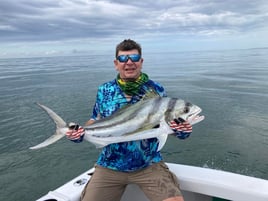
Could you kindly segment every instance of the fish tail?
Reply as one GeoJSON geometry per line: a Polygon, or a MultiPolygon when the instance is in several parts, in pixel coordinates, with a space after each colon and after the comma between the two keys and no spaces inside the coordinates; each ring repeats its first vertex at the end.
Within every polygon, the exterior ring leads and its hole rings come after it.
{"type": "Polygon", "coordinates": [[[41,104],[37,103],[37,105],[43,109],[55,123],[56,125],[56,130],[54,134],[55,135],[53,135],[41,143],[35,146],[29,148],[32,149],[39,149],[47,146],[54,143],[59,140],[66,135],[64,131],[68,130],[66,122],[58,115],[52,110],[49,108],[41,104]]]}

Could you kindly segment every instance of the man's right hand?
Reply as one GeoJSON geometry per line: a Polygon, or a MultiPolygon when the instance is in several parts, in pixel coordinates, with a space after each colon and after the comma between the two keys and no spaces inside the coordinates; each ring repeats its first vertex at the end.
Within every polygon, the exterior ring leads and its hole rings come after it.
{"type": "Polygon", "coordinates": [[[69,140],[74,141],[82,141],[83,137],[85,133],[85,129],[81,126],[80,126],[77,124],[72,122],[68,124],[68,126],[69,130],[66,132],[66,136],[69,140]]]}

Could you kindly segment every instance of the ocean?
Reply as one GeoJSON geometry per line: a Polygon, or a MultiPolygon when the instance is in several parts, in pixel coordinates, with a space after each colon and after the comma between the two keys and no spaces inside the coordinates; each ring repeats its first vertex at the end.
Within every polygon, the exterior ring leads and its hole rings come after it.
{"type": "MultiPolygon", "coordinates": [[[[16,201],[27,200],[34,200],[65,183],[93,166],[99,152],[93,145],[87,142],[76,144],[64,139],[54,144],[39,150],[31,150],[28,148],[43,141],[54,133],[54,124],[48,117],[35,103],[39,102],[51,108],[67,122],[77,122],[82,125],[89,119],[95,99],[98,85],[115,78],[116,74],[113,64],[113,53],[109,55],[83,55],[52,57],[0,59],[0,194],[0,200],[16,201]]],[[[204,121],[194,126],[192,135],[186,140],[180,140],[170,136],[162,152],[165,161],[228,171],[260,178],[268,179],[268,48],[214,51],[172,52],[144,53],[144,59],[143,72],[149,74],[150,78],[161,83],[166,89],[168,96],[180,98],[191,102],[201,107],[206,118],[204,121]]]]}

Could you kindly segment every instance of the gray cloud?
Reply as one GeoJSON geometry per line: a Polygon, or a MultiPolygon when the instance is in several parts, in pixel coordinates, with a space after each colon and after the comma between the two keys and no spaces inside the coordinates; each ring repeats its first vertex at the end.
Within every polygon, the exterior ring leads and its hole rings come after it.
{"type": "Polygon", "coordinates": [[[137,8],[132,6],[116,4],[103,1],[88,1],[88,3],[84,3],[83,1],[60,1],[59,3],[56,1],[41,1],[37,4],[30,1],[11,1],[8,3],[4,2],[1,6],[0,38],[6,40],[57,40],[67,38],[100,37],[117,33],[125,30],[129,20],[124,18],[131,17],[136,18],[138,13],[137,8]]]}
{"type": "Polygon", "coordinates": [[[76,0],[63,0],[59,1],[51,0],[41,0],[37,1],[29,0],[10,0],[0,2],[0,39],[2,42],[11,41],[52,41],[81,38],[95,38],[110,37],[124,35],[128,33],[138,35],[174,34],[195,35],[225,35],[249,31],[253,31],[266,28],[268,21],[268,7],[266,2],[261,0],[253,1],[243,0],[239,1],[233,0],[218,1],[200,0],[187,0],[176,1],[172,0],[136,1],[130,3],[122,0],[110,1],[76,0]]]}

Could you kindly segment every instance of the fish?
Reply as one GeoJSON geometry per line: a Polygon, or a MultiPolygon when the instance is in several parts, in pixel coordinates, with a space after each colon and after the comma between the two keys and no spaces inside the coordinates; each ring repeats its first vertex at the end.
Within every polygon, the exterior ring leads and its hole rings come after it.
{"type": "MultiPolygon", "coordinates": [[[[178,98],[164,97],[157,96],[141,100],[134,104],[130,104],[118,110],[110,116],[95,121],[94,124],[88,126],[84,126],[85,132],[84,140],[88,141],[96,146],[96,148],[101,148],[110,144],[124,142],[140,140],[152,138],[157,138],[159,142],[158,151],[162,149],[166,142],[168,135],[175,133],[169,126],[168,122],[179,118],[184,121],[188,121],[192,125],[201,122],[205,117],[200,114],[202,110],[200,107],[191,103],[178,98]]],[[[56,125],[56,131],[52,136],[36,146],[30,147],[30,149],[39,149],[54,143],[63,137],[68,129],[68,124],[57,114],[51,109],[44,105],[37,103],[39,107],[40,107],[52,118],[56,125]]]]}

